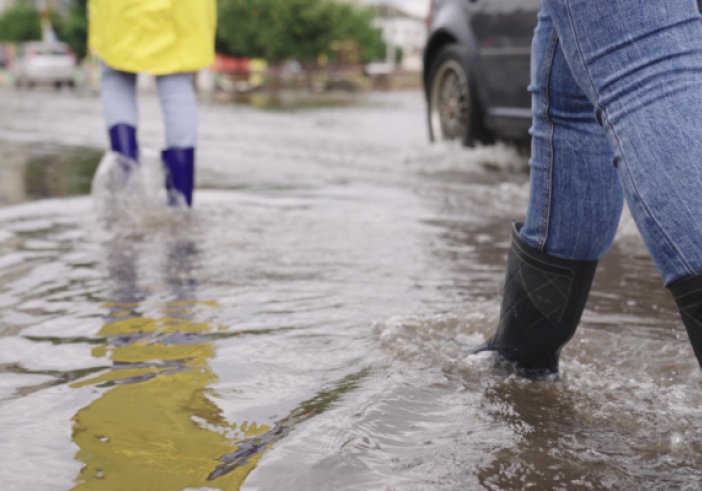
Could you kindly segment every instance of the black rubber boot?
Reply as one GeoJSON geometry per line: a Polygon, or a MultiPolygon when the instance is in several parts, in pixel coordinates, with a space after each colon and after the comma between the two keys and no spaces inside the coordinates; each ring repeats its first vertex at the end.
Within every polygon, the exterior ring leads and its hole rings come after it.
{"type": "Polygon", "coordinates": [[[678,307],[684,325],[686,329],[696,357],[702,369],[702,274],[685,278],[672,283],[669,287],[678,307]]]}
{"type": "Polygon", "coordinates": [[[558,373],[559,354],[562,348],[573,336],[578,325],[588,296],[598,261],[579,261],[556,258],[529,246],[520,239],[518,233],[522,225],[514,223],[511,247],[508,255],[507,270],[499,324],[495,334],[486,345],[475,351],[496,351],[500,362],[522,376],[535,379],[548,378],[558,373]]]}

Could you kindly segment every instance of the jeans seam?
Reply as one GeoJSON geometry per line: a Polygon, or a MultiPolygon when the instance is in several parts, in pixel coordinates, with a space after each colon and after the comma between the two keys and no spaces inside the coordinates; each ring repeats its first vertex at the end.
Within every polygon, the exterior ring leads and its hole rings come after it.
{"type": "MultiPolygon", "coordinates": [[[[630,167],[624,154],[620,139],[615,129],[610,122],[606,111],[599,103],[599,95],[587,65],[584,60],[583,53],[580,43],[576,35],[576,29],[571,9],[570,2],[566,1],[564,5],[573,35],[574,42],[577,49],[581,64],[588,78],[595,100],[593,104],[597,110],[602,114],[600,121],[605,121],[615,140],[620,154],[624,162],[626,169],[626,176],[630,182],[635,195],[640,197],[636,183],[630,171],[630,167]]],[[[696,273],[683,256],[643,201],[644,200],[638,199],[646,216],[651,219],[662,236],[681,261],[683,265],[688,271],[688,276],[696,273]]]]}
{"type": "Polygon", "coordinates": [[[556,48],[558,44],[558,36],[554,29],[552,33],[548,54],[548,68],[545,70],[542,82],[544,89],[543,114],[548,127],[547,136],[547,150],[548,154],[547,163],[548,170],[546,174],[546,185],[544,191],[544,210],[541,219],[541,229],[539,239],[537,243],[538,249],[544,252],[546,243],[549,235],[551,206],[552,208],[553,185],[554,147],[554,125],[549,113],[550,109],[550,82],[555,56],[556,48]]]}

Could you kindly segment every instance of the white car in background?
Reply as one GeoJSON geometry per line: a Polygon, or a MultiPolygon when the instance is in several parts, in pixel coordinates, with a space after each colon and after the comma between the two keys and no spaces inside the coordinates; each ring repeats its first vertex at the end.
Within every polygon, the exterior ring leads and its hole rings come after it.
{"type": "Polygon", "coordinates": [[[59,89],[63,84],[73,88],[76,64],[75,56],[67,44],[59,42],[48,43],[38,42],[30,42],[19,46],[14,60],[12,64],[12,71],[16,87],[26,86],[30,88],[38,84],[50,84],[59,89]]]}

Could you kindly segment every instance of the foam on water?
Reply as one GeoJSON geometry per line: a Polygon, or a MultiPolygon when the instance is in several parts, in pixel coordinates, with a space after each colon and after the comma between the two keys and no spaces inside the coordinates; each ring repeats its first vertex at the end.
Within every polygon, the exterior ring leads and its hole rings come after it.
{"type": "Polygon", "coordinates": [[[139,163],[109,150],[103,157],[93,178],[91,194],[96,215],[102,223],[104,229],[117,235],[130,234],[158,227],[176,226],[188,220],[188,209],[183,196],[179,193],[171,191],[171,197],[164,187],[165,175],[161,162],[153,158],[143,157],[139,163]],[[169,198],[173,203],[169,206],[169,198]]]}
{"type": "MultiPolygon", "coordinates": [[[[636,339],[582,327],[562,355],[560,379],[550,382],[533,382],[516,377],[497,366],[491,354],[467,355],[461,344],[471,345],[480,344],[493,332],[497,319],[496,304],[482,304],[466,312],[429,316],[395,317],[374,326],[375,335],[384,352],[407,367],[435,375],[433,384],[447,383],[459,392],[468,391],[472,396],[464,424],[468,428],[480,421],[489,429],[475,445],[499,442],[494,460],[477,465],[476,474],[496,489],[513,489],[517,486],[543,486],[548,482],[556,489],[589,488],[594,489],[639,486],[654,479],[661,486],[691,486],[699,477],[694,470],[702,464],[702,397],[695,388],[699,385],[699,370],[685,339],[678,342],[655,339],[636,339]]],[[[474,450],[463,447],[452,451],[474,459],[474,450]]],[[[457,480],[447,489],[457,489],[457,482],[468,485],[470,480],[454,476],[457,480]]],[[[445,473],[455,474],[451,464],[446,463],[445,473]]],[[[428,484],[415,489],[433,489],[428,484]]]]}

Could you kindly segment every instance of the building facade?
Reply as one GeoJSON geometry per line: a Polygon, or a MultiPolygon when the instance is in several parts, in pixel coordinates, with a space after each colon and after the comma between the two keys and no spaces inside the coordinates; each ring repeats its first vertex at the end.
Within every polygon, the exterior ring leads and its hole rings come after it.
{"type": "Polygon", "coordinates": [[[386,46],[386,62],[391,64],[400,69],[408,71],[420,71],[422,67],[422,54],[427,38],[427,29],[424,19],[411,15],[396,7],[388,4],[379,4],[375,6],[378,14],[374,24],[381,30],[383,40],[386,46]]]}

